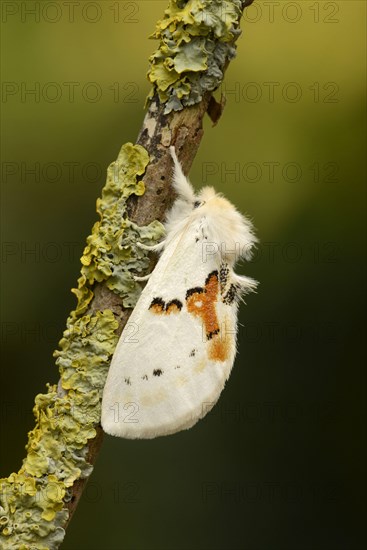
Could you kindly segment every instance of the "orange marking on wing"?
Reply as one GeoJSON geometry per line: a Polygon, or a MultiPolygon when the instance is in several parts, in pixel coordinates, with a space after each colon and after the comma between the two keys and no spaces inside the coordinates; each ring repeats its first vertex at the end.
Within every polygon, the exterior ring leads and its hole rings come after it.
{"type": "Polygon", "coordinates": [[[179,307],[177,303],[170,303],[172,304],[168,304],[166,307],[165,313],[167,314],[171,314],[171,313],[175,314],[180,312],[181,308],[179,307]]]}
{"type": "Polygon", "coordinates": [[[229,352],[229,344],[228,340],[222,340],[220,335],[216,335],[210,343],[209,348],[208,356],[210,360],[224,362],[228,358],[229,352]]]}
{"type": "Polygon", "coordinates": [[[198,289],[187,297],[187,308],[190,313],[201,318],[204,324],[206,334],[209,339],[215,334],[219,332],[219,325],[215,306],[218,297],[219,287],[218,275],[215,273],[209,277],[204,289],[198,289]]]}
{"type": "Polygon", "coordinates": [[[219,361],[223,362],[229,359],[231,355],[231,350],[235,350],[235,338],[232,324],[227,314],[221,324],[221,329],[219,333],[209,342],[208,353],[208,358],[215,361],[219,361]]]}
{"type": "Polygon", "coordinates": [[[150,306],[149,305],[149,310],[156,314],[160,315],[165,314],[170,315],[171,313],[175,314],[179,313],[182,307],[182,303],[179,300],[175,299],[171,301],[166,304],[162,298],[154,298],[150,306]]]}
{"type": "Polygon", "coordinates": [[[166,314],[175,313],[179,312],[180,311],[176,304],[171,304],[170,307],[169,305],[165,311],[166,314]]]}
{"type": "Polygon", "coordinates": [[[164,310],[163,306],[160,304],[154,304],[150,306],[149,310],[153,313],[159,315],[165,313],[164,310]]]}

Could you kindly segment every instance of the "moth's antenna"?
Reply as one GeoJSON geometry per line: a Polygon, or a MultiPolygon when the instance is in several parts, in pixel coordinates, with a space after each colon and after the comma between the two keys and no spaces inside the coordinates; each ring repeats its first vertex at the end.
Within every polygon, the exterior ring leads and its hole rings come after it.
{"type": "Polygon", "coordinates": [[[184,174],[180,163],[177,157],[176,152],[174,146],[170,146],[170,151],[174,164],[173,185],[178,195],[185,200],[189,202],[195,202],[195,194],[193,189],[189,181],[184,174]]]}

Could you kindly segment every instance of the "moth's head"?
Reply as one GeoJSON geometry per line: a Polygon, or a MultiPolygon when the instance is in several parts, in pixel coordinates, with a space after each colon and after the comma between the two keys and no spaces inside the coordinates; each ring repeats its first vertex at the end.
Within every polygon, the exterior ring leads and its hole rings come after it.
{"type": "Polygon", "coordinates": [[[237,256],[251,258],[251,249],[256,241],[251,223],[236,209],[234,205],[211,187],[204,187],[196,194],[189,181],[185,176],[172,146],[170,150],[174,162],[173,187],[176,193],[177,197],[171,209],[166,216],[167,239],[171,235],[175,235],[179,232],[185,231],[193,224],[206,222],[207,234],[204,239],[214,242],[218,247],[222,256],[231,263],[235,263],[237,256]],[[231,250],[240,251],[233,259],[231,250]]]}
{"type": "Polygon", "coordinates": [[[223,214],[227,215],[229,211],[234,211],[235,207],[225,198],[220,194],[216,193],[213,187],[204,187],[198,194],[194,203],[193,208],[202,214],[207,213],[208,211],[219,214],[223,214]]]}
{"type": "Polygon", "coordinates": [[[247,259],[251,259],[251,251],[257,240],[253,232],[253,228],[251,222],[239,212],[233,204],[222,195],[215,192],[212,187],[205,187],[195,196],[190,217],[193,221],[198,218],[206,218],[211,232],[210,236],[220,247],[221,253],[228,262],[233,263],[242,256],[247,259]],[[238,258],[233,258],[233,251],[239,251],[235,254],[238,258]]]}

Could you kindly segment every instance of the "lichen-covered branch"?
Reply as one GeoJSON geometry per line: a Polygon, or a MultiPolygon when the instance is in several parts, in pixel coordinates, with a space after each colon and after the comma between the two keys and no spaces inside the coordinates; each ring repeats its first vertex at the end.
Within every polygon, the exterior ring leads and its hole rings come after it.
{"type": "Polygon", "coordinates": [[[181,0],[171,0],[169,7],[165,12],[165,17],[158,22],[156,32],[152,35],[160,40],[160,45],[156,52],[150,57],[151,67],[149,73],[149,78],[153,85],[150,98],[157,92],[161,103],[165,104],[164,113],[178,111],[185,107],[196,104],[201,101],[206,93],[214,91],[221,83],[225,66],[235,55],[234,41],[240,33],[238,24],[241,16],[244,3],[239,0],[193,0],[189,1],[181,0]]]}
{"type": "Polygon", "coordinates": [[[228,62],[234,55],[242,10],[253,0],[170,0],[169,6],[154,35],[159,41],[159,47],[150,60],[149,80],[154,84],[148,100],[149,106],[136,145],[128,143],[123,146],[116,161],[108,168],[107,181],[97,202],[98,220],[94,226],[81,259],[81,273],[76,290],[77,304],[67,321],[67,327],[55,355],[60,375],[60,383],[48,385],[48,392],[36,397],[34,409],[35,427],[28,435],[27,454],[19,471],[0,481],[0,548],[13,550],[56,549],[62,542],[66,528],[90,474],[102,440],[102,432],[99,425],[101,397],[111,357],[121,332],[139,296],[141,288],[133,276],[147,273],[153,267],[152,260],[135,245],[137,241],[149,244],[158,241],[163,234],[162,220],[173,199],[170,186],[171,161],[168,154],[168,145],[175,144],[184,168],[187,172],[203,137],[202,121],[207,110],[215,123],[222,110],[212,97],[212,92],[220,85],[228,62]]]}

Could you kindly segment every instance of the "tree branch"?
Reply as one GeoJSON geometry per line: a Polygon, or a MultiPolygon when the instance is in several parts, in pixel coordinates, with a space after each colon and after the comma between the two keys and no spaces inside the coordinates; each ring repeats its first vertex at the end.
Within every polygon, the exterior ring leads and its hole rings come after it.
{"type": "Polygon", "coordinates": [[[93,468],[103,437],[99,422],[101,398],[110,360],[122,329],[126,324],[140,292],[140,285],[134,281],[133,274],[143,275],[152,269],[154,261],[135,245],[137,241],[156,242],[162,235],[162,220],[173,199],[170,185],[171,163],[167,148],[174,143],[185,172],[189,171],[203,135],[202,120],[207,111],[215,124],[223,110],[224,102],[216,103],[211,93],[221,84],[225,70],[234,54],[234,45],[239,33],[239,24],[243,9],[254,0],[233,0],[225,3],[218,0],[171,0],[164,17],[157,25],[155,36],[160,40],[159,48],[151,58],[150,79],[153,85],[149,106],[136,145],[124,144],[116,162],[110,165],[105,186],[97,203],[100,219],[94,226],[81,259],[82,267],[76,294],[78,301],[76,309],[70,315],[59,349],[55,354],[61,377],[58,385],[49,385],[48,393],[37,395],[34,410],[36,421],[35,427],[29,434],[26,457],[19,471],[0,481],[0,543],[4,549],[58,548],[64,537],[66,529],[93,468]]]}

